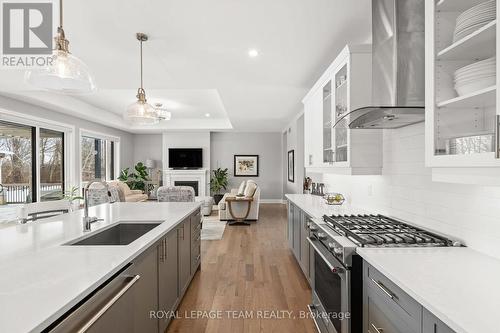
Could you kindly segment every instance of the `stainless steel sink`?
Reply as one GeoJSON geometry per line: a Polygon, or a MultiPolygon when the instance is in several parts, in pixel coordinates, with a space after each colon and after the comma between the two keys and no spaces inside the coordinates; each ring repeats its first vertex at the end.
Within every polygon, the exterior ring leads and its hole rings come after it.
{"type": "Polygon", "coordinates": [[[111,227],[96,233],[83,239],[68,243],[67,245],[75,245],[80,246],[85,245],[89,246],[106,245],[127,245],[145,234],[162,223],[158,221],[153,222],[144,222],[140,223],[128,222],[124,222],[118,223],[111,227]]]}

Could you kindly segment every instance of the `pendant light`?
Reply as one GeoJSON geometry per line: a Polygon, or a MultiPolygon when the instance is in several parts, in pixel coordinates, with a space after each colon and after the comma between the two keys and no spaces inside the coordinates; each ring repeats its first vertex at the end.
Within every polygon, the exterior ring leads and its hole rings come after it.
{"type": "Polygon", "coordinates": [[[155,109],[157,116],[160,119],[158,120],[163,120],[167,121],[171,119],[171,112],[167,111],[169,110],[165,108],[162,103],[155,103],[155,109]]]}
{"type": "Polygon", "coordinates": [[[154,107],[147,103],[145,92],[143,85],[143,42],[148,41],[148,36],[143,33],[137,33],[136,36],[140,43],[140,88],[139,88],[136,96],[138,100],[134,103],[129,106],[128,107],[124,115],[124,119],[130,123],[136,125],[150,125],[157,124],[160,120],[154,107]]]}
{"type": "Polygon", "coordinates": [[[28,82],[35,86],[46,90],[69,94],[86,94],[95,91],[96,85],[93,77],[89,71],[87,66],[79,59],[70,53],[68,48],[69,42],[66,38],[63,28],[63,1],[60,0],[59,25],[57,29],[57,34],[54,38],[54,49],[52,53],[52,62],[49,66],[41,68],[35,68],[27,71],[25,77],[28,82]]]}

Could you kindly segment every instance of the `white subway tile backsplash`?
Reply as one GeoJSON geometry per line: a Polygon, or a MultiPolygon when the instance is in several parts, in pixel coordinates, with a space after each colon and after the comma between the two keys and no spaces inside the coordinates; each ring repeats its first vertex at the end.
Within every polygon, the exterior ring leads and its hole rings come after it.
{"type": "Polygon", "coordinates": [[[395,130],[384,130],[384,162],[382,176],[344,176],[328,174],[321,175],[313,174],[313,180],[325,182],[329,191],[337,191],[345,194],[353,205],[375,210],[449,236],[464,242],[467,246],[496,257],[500,259],[500,187],[491,187],[431,182],[431,169],[425,167],[424,124],[418,124],[395,130]]]}

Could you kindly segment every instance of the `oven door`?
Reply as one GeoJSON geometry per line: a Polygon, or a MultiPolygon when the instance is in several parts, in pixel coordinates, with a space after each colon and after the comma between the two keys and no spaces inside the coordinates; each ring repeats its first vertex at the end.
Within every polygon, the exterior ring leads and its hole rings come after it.
{"type": "Polygon", "coordinates": [[[314,250],[314,265],[315,269],[314,280],[313,303],[311,308],[318,330],[322,333],[350,333],[350,271],[343,266],[326,248],[319,240],[313,237],[309,237],[308,240],[314,250]]]}

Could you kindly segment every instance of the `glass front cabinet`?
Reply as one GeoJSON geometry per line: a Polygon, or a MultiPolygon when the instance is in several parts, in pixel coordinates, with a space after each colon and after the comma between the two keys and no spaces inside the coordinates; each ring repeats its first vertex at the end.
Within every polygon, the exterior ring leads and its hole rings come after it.
{"type": "Polygon", "coordinates": [[[343,117],[350,112],[358,108],[370,105],[371,101],[371,45],[348,45],[341,52],[303,100],[304,105],[305,133],[305,167],[312,172],[317,171],[344,174],[380,174],[382,167],[382,131],[376,130],[350,130],[348,126],[350,121],[349,116],[343,117]]]}
{"type": "Polygon", "coordinates": [[[497,90],[498,82],[496,57],[499,47],[497,43],[498,27],[496,18],[498,9],[494,2],[482,0],[426,0],[426,161],[426,166],[432,168],[433,180],[438,181],[492,185],[500,185],[499,124],[498,98],[497,90]],[[490,14],[482,14],[485,18],[482,22],[467,28],[467,21],[474,11],[490,14]]]}

